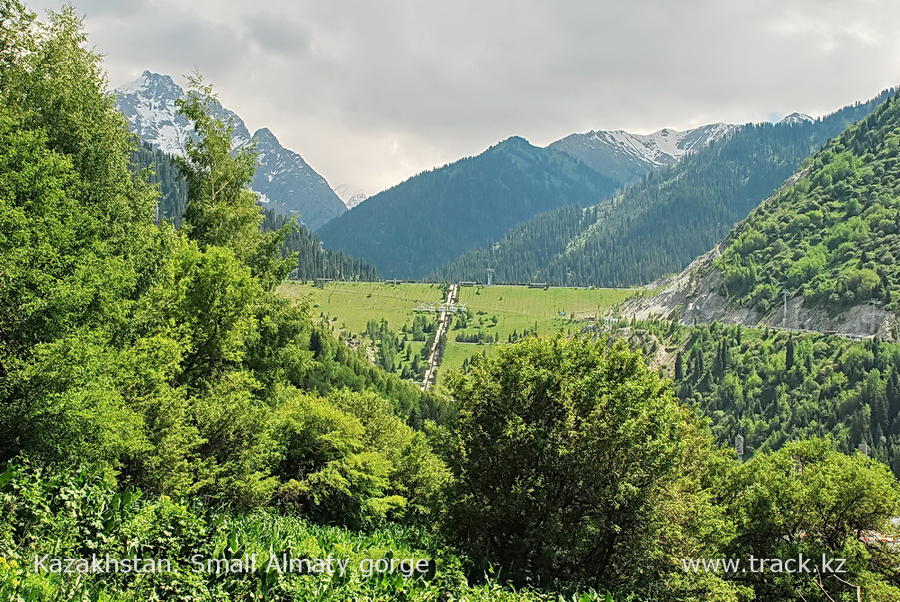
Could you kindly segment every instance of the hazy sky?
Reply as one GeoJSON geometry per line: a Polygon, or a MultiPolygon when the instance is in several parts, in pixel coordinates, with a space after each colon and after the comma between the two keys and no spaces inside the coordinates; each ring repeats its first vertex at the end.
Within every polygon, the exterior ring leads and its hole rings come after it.
{"type": "MultiPolygon", "coordinates": [[[[93,45],[105,55],[112,86],[132,80],[145,69],[173,75],[179,83],[196,66],[217,86],[223,103],[243,117],[250,129],[269,127],[284,145],[298,152],[334,186],[371,194],[428,168],[473,154],[514,133],[542,146],[569,133],[598,129],[623,129],[644,134],[667,126],[681,129],[716,121],[740,122],[776,119],[794,110],[817,115],[870,96],[900,81],[900,2],[894,0],[247,0],[73,0],[85,16],[93,45]]],[[[58,2],[29,0],[34,10],[60,6],[58,2]]]]}

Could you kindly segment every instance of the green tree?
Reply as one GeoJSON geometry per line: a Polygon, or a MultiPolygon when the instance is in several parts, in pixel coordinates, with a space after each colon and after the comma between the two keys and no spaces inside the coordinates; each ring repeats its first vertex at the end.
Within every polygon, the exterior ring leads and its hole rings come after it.
{"type": "Polygon", "coordinates": [[[272,232],[263,232],[261,228],[264,216],[256,194],[249,189],[257,166],[257,157],[254,150],[246,145],[232,149],[233,125],[214,117],[218,101],[211,85],[205,84],[198,74],[189,79],[190,87],[185,97],[176,101],[180,112],[193,124],[198,139],[187,141],[186,157],[177,160],[188,186],[185,228],[191,237],[199,242],[202,248],[219,246],[231,249],[236,256],[252,268],[254,276],[270,288],[280,283],[290,270],[295,258],[281,256],[280,250],[287,234],[294,226],[292,221],[272,232]]]}
{"type": "Polygon", "coordinates": [[[41,130],[46,135],[49,148],[68,156],[75,171],[80,175],[75,195],[83,204],[84,210],[99,218],[100,234],[126,248],[138,247],[142,240],[137,229],[140,224],[146,229],[151,225],[156,196],[152,187],[129,170],[130,156],[136,145],[134,139],[125,126],[125,119],[115,106],[113,96],[107,93],[107,83],[98,54],[89,49],[81,18],[71,6],[50,13],[48,21],[39,23],[18,1],[3,0],[0,4],[0,14],[4,27],[0,28],[0,83],[5,103],[22,111],[25,128],[41,130]]]}
{"type": "Polygon", "coordinates": [[[722,494],[730,515],[736,518],[738,531],[725,556],[749,557],[784,560],[804,556],[821,566],[822,558],[846,559],[842,574],[824,572],[819,574],[764,571],[733,576],[751,582],[759,600],[847,599],[852,591],[843,581],[861,585],[870,599],[889,600],[900,598],[900,589],[896,581],[895,566],[879,566],[887,551],[878,544],[863,543],[859,538],[866,533],[889,534],[893,532],[891,521],[900,510],[900,488],[888,467],[859,453],[847,455],[834,451],[830,442],[822,438],[788,444],[779,451],[760,455],[744,465],[722,494]]]}
{"type": "Polygon", "coordinates": [[[683,573],[674,565],[681,549],[711,549],[712,540],[728,532],[727,522],[702,494],[701,476],[717,463],[709,440],[676,402],[668,383],[647,367],[642,356],[622,343],[558,337],[547,339],[532,337],[500,350],[496,357],[473,363],[467,373],[451,376],[449,386],[460,405],[456,448],[450,460],[457,480],[449,498],[452,536],[482,565],[496,563],[505,577],[516,582],[574,582],[641,593],[656,598],[678,599],[683,573]],[[686,526],[703,523],[707,525],[701,532],[686,526]]]}
{"type": "Polygon", "coordinates": [[[789,337],[786,346],[785,367],[785,371],[789,371],[793,368],[795,359],[795,350],[794,341],[793,337],[789,337]]]}

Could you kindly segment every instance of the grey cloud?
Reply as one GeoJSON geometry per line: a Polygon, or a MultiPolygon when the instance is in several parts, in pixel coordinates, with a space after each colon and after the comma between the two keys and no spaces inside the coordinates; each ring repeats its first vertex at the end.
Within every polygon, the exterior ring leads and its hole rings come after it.
{"type": "Polygon", "coordinates": [[[144,2],[128,14],[115,13],[101,0],[74,0],[85,13],[92,39],[106,55],[112,82],[125,81],[145,67],[181,75],[197,65],[218,85],[223,101],[255,127],[268,126],[331,181],[371,193],[431,166],[478,151],[514,133],[543,144],[573,132],[597,128],[651,131],[665,126],[684,127],[715,121],[746,122],[799,111],[815,115],[872,95],[896,82],[900,73],[900,43],[894,33],[900,23],[900,4],[889,0],[682,0],[675,2],[644,0],[458,0],[449,3],[414,0],[273,0],[263,3],[216,0],[144,2]]]}
{"type": "MultiPolygon", "coordinates": [[[[82,0],[79,2],[75,3],[78,9],[81,13],[89,14],[93,17],[110,16],[123,16],[132,14],[147,2],[140,0],[82,0]]],[[[57,8],[63,4],[62,1],[49,5],[49,8],[57,8]]]]}
{"type": "Polygon", "coordinates": [[[307,52],[310,44],[310,38],[306,31],[289,17],[283,14],[271,14],[263,13],[250,16],[245,23],[250,38],[261,47],[272,52],[290,57],[307,52]]]}

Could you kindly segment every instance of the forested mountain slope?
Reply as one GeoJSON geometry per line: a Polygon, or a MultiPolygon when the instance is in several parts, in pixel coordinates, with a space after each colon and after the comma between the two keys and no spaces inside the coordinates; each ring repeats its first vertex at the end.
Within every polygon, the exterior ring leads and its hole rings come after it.
{"type": "Polygon", "coordinates": [[[375,195],[325,226],[318,232],[328,248],[343,250],[375,265],[384,278],[420,278],[436,267],[453,259],[463,252],[495,239],[520,222],[544,211],[567,205],[586,205],[611,195],[617,185],[564,152],[532,146],[522,138],[512,137],[490,148],[481,154],[418,175],[388,190],[375,195]]]}
{"type": "Polygon", "coordinates": [[[187,188],[185,180],[175,164],[172,156],[145,142],[141,141],[140,146],[132,155],[133,170],[145,170],[146,180],[151,184],[157,186],[159,193],[159,200],[156,210],[156,221],[170,219],[176,225],[180,225],[182,221],[187,202],[187,188]]]}
{"type": "Polygon", "coordinates": [[[851,452],[865,442],[872,456],[890,465],[896,474],[900,474],[900,344],[878,340],[852,341],[842,337],[816,334],[802,334],[713,323],[694,327],[653,319],[609,324],[604,327],[605,332],[624,337],[641,346],[648,357],[671,376],[680,399],[710,418],[713,433],[722,445],[732,445],[737,434],[744,438],[745,456],[781,447],[789,441],[806,437],[831,437],[839,450],[851,452]]]}
{"type": "Polygon", "coordinates": [[[897,192],[900,181],[900,101],[895,97],[862,121],[850,127],[809,160],[790,182],[748,216],[714,251],[673,282],[657,296],[633,304],[640,314],[678,311],[684,320],[726,319],[752,323],[758,321],[798,328],[831,329],[860,336],[877,332],[884,337],[897,338],[897,312],[900,301],[900,267],[895,259],[900,255],[900,203],[897,192]]]}
{"type": "Polygon", "coordinates": [[[776,124],[749,124],[736,129],[733,134],[683,158],[678,164],[654,173],[617,196],[582,214],[568,210],[545,213],[517,226],[498,241],[464,255],[451,264],[435,271],[432,276],[441,279],[477,279],[490,267],[496,270],[497,282],[547,281],[558,284],[621,286],[642,284],[684,268],[693,258],[709,249],[797,169],[806,157],[853,122],[869,114],[891,94],[887,90],[870,101],[849,106],[819,120],[789,120],[776,124]]]}

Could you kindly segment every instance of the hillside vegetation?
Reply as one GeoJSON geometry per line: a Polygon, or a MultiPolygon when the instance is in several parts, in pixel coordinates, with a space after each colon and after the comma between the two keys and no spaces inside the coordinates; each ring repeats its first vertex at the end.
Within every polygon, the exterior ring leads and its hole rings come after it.
{"type": "MultiPolygon", "coordinates": [[[[251,187],[258,160],[246,147],[232,150],[232,128],[215,117],[215,91],[196,76],[177,108],[198,135],[177,165],[187,187],[181,227],[155,217],[160,191],[132,167],[137,145],[116,108],[80,20],[71,6],[40,21],[15,0],[0,0],[0,414],[0,599],[33,602],[73,600],[98,602],[380,600],[711,601],[724,602],[852,599],[857,587],[871,600],[900,599],[895,517],[900,513],[900,485],[886,464],[860,453],[842,454],[843,439],[820,437],[791,442],[774,451],[758,450],[748,462],[738,462],[637,346],[612,338],[563,333],[520,337],[447,377],[447,396],[423,393],[338,340],[303,299],[288,299],[277,290],[298,261],[282,250],[289,227],[269,230],[251,187]],[[765,557],[784,564],[800,557],[840,559],[840,565],[811,572],[703,570],[700,559],[765,557]],[[309,569],[332,560],[350,565],[349,572],[309,569]]],[[[824,393],[853,412],[860,375],[877,384],[897,369],[892,347],[832,359],[813,350],[812,362],[842,366],[824,393]]],[[[811,388],[804,348],[786,375],[811,388]]],[[[388,320],[366,323],[369,336],[387,338],[388,320]]],[[[553,292],[542,312],[562,301],[553,292]]],[[[498,313],[507,299],[488,299],[498,313]]]]}
{"type": "Polygon", "coordinates": [[[821,308],[833,314],[870,300],[895,312],[900,306],[900,197],[897,186],[900,169],[900,102],[895,97],[881,106],[871,115],[849,128],[808,161],[796,182],[782,189],[750,215],[728,238],[722,255],[716,263],[724,277],[724,294],[739,304],[767,312],[780,297],[782,288],[803,297],[805,306],[821,308]]]}
{"type": "Polygon", "coordinates": [[[677,394],[682,401],[710,419],[713,433],[722,444],[731,445],[737,435],[743,436],[746,455],[780,448],[789,441],[809,437],[831,437],[838,449],[849,453],[865,442],[873,456],[888,464],[900,476],[900,344],[873,339],[861,341],[819,334],[802,334],[716,323],[689,327],[662,319],[611,323],[605,331],[632,339],[671,377],[677,394]]]}

